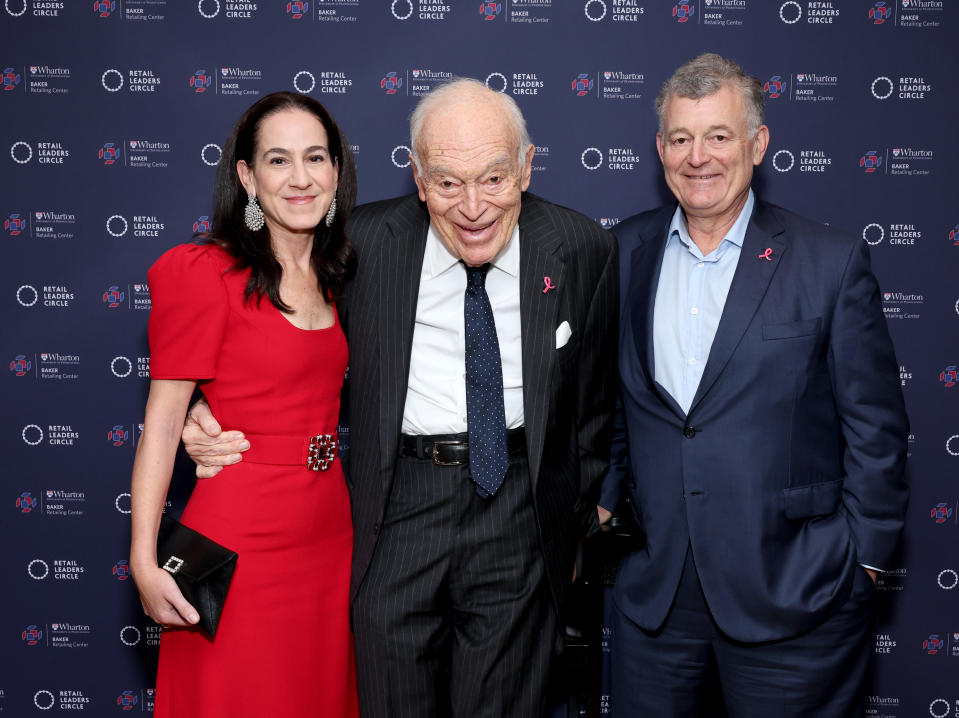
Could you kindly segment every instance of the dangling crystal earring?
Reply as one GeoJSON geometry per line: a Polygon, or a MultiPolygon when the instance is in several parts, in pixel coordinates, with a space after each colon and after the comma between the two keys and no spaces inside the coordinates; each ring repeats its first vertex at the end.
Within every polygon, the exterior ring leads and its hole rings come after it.
{"type": "Polygon", "coordinates": [[[336,211],[336,196],[334,195],[331,203],[325,218],[325,223],[326,227],[331,227],[335,217],[336,211]]]}
{"type": "Polygon", "coordinates": [[[257,201],[256,196],[252,194],[248,194],[248,202],[245,208],[244,215],[245,224],[250,231],[256,232],[263,228],[264,224],[264,215],[257,201]]]}

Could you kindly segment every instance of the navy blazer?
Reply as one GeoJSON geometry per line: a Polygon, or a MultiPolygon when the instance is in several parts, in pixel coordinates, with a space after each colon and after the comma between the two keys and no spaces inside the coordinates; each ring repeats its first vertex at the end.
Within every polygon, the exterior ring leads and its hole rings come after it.
{"type": "MultiPolygon", "coordinates": [[[[691,546],[706,599],[719,628],[738,641],[768,641],[794,636],[819,624],[847,600],[858,563],[889,569],[902,530],[907,499],[904,466],[908,428],[896,361],[864,241],[758,200],[700,385],[687,415],[654,379],[652,320],[661,264],[674,205],[634,216],[614,228],[620,244],[621,279],[620,378],[628,464],[627,483],[637,520],[645,533],[646,547],[622,560],[614,593],[618,608],[645,629],[656,630],[664,621],[681,577],[687,546],[691,546]]],[[[616,495],[616,474],[609,474],[603,493],[607,505],[616,495]]]]}

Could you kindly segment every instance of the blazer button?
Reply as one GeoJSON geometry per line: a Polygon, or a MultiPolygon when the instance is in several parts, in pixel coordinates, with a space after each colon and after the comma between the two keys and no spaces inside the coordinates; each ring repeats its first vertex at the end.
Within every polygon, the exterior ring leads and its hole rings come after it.
{"type": "Polygon", "coordinates": [[[375,524],[373,528],[373,533],[374,535],[378,534],[379,528],[380,528],[379,524],[375,524]]]}
{"type": "Polygon", "coordinates": [[[683,434],[686,438],[691,439],[696,435],[697,431],[694,427],[688,426],[683,429],[683,434]]]}

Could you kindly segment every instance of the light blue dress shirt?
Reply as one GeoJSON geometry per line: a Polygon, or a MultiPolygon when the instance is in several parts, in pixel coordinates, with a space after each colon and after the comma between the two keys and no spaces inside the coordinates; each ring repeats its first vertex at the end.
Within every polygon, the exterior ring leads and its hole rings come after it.
{"type": "Polygon", "coordinates": [[[754,195],[751,188],[743,209],[717,249],[704,256],[690,236],[682,209],[678,206],[671,221],[654,304],[653,328],[655,380],[675,399],[684,412],[688,412],[699,385],[739,259],[747,227],[755,204],[754,195]]]}

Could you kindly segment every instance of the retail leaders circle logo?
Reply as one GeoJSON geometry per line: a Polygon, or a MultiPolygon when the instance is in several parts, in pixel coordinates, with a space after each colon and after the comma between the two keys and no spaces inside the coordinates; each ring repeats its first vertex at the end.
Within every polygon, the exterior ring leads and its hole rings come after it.
{"type": "Polygon", "coordinates": [[[946,451],[952,456],[959,456],[959,434],[948,437],[946,441],[946,451]]]}
{"type": "Polygon", "coordinates": [[[130,493],[127,492],[118,494],[115,500],[115,507],[118,512],[125,515],[131,514],[130,501],[130,493]],[[127,508],[122,508],[121,506],[125,506],[127,508]]]}
{"type": "Polygon", "coordinates": [[[795,159],[794,155],[791,151],[783,149],[778,151],[773,155],[772,162],[773,167],[779,172],[784,173],[790,171],[793,167],[795,163],[795,159]]]}
{"type": "Polygon", "coordinates": [[[35,558],[28,563],[27,572],[30,577],[35,580],[44,580],[49,574],[49,565],[43,559],[35,558]]]}
{"type": "Polygon", "coordinates": [[[591,171],[599,169],[602,166],[604,158],[602,153],[598,148],[592,147],[587,147],[581,154],[581,163],[586,169],[591,171]],[[588,162],[587,157],[593,157],[594,155],[598,158],[594,163],[588,162]]]}
{"type": "Polygon", "coordinates": [[[24,442],[31,446],[38,446],[43,440],[44,436],[42,428],[35,424],[27,424],[22,430],[21,435],[24,442]]]}
{"type": "Polygon", "coordinates": [[[119,636],[122,643],[127,646],[134,646],[138,644],[141,639],[141,631],[136,627],[128,624],[121,629],[119,636]]]}
{"type": "Polygon", "coordinates": [[[112,359],[110,363],[110,370],[113,375],[118,378],[127,378],[132,372],[133,365],[130,359],[124,356],[117,356],[112,359]]]}
{"type": "Polygon", "coordinates": [[[204,163],[209,166],[217,166],[220,160],[222,153],[221,147],[214,143],[209,143],[204,145],[201,151],[201,158],[204,163]],[[216,150],[216,160],[211,160],[208,156],[208,150],[216,150]]]}
{"type": "Polygon", "coordinates": [[[485,80],[486,87],[497,92],[505,93],[508,83],[506,76],[499,72],[493,72],[488,75],[485,80]],[[499,81],[492,84],[490,83],[494,78],[499,81]]]}
{"type": "Polygon", "coordinates": [[[27,0],[22,0],[21,4],[21,8],[19,12],[14,11],[11,7],[11,0],[5,0],[4,5],[6,10],[8,14],[14,17],[19,17],[25,14],[27,9],[27,0]]]}
{"type": "Polygon", "coordinates": [[[953,569],[943,569],[937,576],[937,583],[940,588],[944,590],[950,590],[955,589],[958,584],[959,586],[959,572],[953,569]]]}
{"type": "Polygon", "coordinates": [[[41,710],[47,710],[52,709],[55,704],[55,699],[53,693],[44,689],[40,689],[34,695],[33,700],[36,707],[41,710]]]}
{"type": "Polygon", "coordinates": [[[25,307],[32,307],[37,303],[39,296],[36,288],[31,285],[21,285],[16,292],[16,297],[19,304],[25,307]]]}
{"type": "Polygon", "coordinates": [[[210,19],[215,18],[219,13],[221,8],[219,0],[198,0],[198,12],[203,18],[210,19]],[[204,6],[213,5],[215,9],[211,12],[204,10],[204,6]]]}
{"type": "Polygon", "coordinates": [[[116,214],[109,217],[106,222],[106,229],[109,234],[114,237],[122,237],[128,232],[128,221],[121,215],[116,214]]]}
{"type": "Polygon", "coordinates": [[[932,701],[929,706],[929,714],[935,718],[947,718],[950,712],[950,705],[948,701],[942,698],[937,698],[932,701]]]}
{"type": "Polygon", "coordinates": [[[865,242],[871,246],[879,245],[883,241],[885,233],[883,227],[876,223],[869,223],[864,228],[862,232],[862,236],[865,242]]]}
{"type": "Polygon", "coordinates": [[[795,24],[802,18],[802,9],[799,3],[794,0],[788,0],[782,4],[779,10],[779,15],[782,21],[786,24],[795,24]]]}
{"type": "Polygon", "coordinates": [[[108,92],[117,92],[122,89],[124,82],[124,76],[120,71],[114,68],[109,68],[101,74],[101,84],[108,92]]]}
{"type": "Polygon", "coordinates": [[[25,141],[16,141],[11,146],[10,151],[10,155],[14,162],[18,164],[26,164],[30,162],[33,156],[33,151],[31,146],[25,141]],[[24,150],[26,154],[24,155],[24,150]]]}
{"type": "Polygon", "coordinates": [[[390,158],[393,165],[401,169],[409,167],[411,163],[409,157],[411,153],[411,149],[404,145],[398,145],[391,150],[390,158]],[[397,161],[397,152],[401,150],[405,152],[400,156],[405,159],[405,163],[397,161]]]}
{"type": "Polygon", "coordinates": [[[413,3],[409,0],[393,0],[390,7],[392,15],[398,20],[406,20],[410,18],[414,12],[413,3]],[[405,8],[407,10],[405,15],[401,15],[398,8],[405,8]]]}
{"type": "Polygon", "coordinates": [[[302,70],[296,73],[293,79],[293,83],[294,89],[302,94],[310,94],[315,87],[316,82],[315,77],[310,71],[302,70]],[[300,87],[300,80],[304,77],[308,78],[310,84],[308,88],[304,88],[300,87]]]}
{"type": "Polygon", "coordinates": [[[587,0],[584,7],[584,13],[588,20],[595,22],[601,21],[605,18],[607,11],[606,3],[602,0],[587,0]]]}
{"type": "Polygon", "coordinates": [[[872,82],[870,88],[871,93],[876,99],[883,100],[887,99],[894,93],[894,86],[892,81],[889,77],[883,76],[878,76],[872,82]]]}

